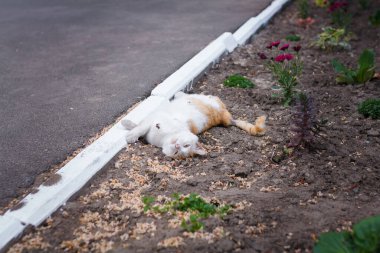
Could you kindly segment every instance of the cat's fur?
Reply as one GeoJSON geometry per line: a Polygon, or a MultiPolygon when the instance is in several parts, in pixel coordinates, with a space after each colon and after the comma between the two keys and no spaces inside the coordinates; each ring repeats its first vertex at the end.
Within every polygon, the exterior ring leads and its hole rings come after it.
{"type": "Polygon", "coordinates": [[[173,100],[164,105],[159,109],[136,126],[131,121],[122,121],[124,127],[130,130],[126,136],[127,143],[132,143],[137,141],[139,137],[144,137],[148,143],[162,148],[164,154],[171,157],[187,157],[195,155],[205,155],[206,151],[199,145],[197,134],[207,130],[212,127],[218,125],[239,127],[252,135],[261,135],[265,133],[265,121],[266,117],[262,116],[257,119],[254,125],[242,120],[234,120],[224,104],[218,97],[194,94],[187,94],[180,92],[175,95],[173,100]]]}

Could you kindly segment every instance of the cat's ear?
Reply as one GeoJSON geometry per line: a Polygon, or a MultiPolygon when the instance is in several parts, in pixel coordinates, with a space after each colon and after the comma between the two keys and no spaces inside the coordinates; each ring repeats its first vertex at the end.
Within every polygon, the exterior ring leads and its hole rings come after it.
{"type": "Polygon", "coordinates": [[[202,146],[199,142],[197,142],[196,147],[194,151],[194,153],[202,156],[207,154],[207,152],[202,146]]]}

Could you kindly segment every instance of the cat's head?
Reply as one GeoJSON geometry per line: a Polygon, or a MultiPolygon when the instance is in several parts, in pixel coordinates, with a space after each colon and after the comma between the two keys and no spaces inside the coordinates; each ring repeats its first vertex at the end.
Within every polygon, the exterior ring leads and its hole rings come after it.
{"type": "Polygon", "coordinates": [[[192,133],[188,131],[184,131],[171,135],[168,140],[164,142],[163,147],[163,153],[168,156],[174,158],[182,158],[191,157],[195,155],[204,155],[208,152],[202,147],[198,141],[198,137],[192,133]]]}

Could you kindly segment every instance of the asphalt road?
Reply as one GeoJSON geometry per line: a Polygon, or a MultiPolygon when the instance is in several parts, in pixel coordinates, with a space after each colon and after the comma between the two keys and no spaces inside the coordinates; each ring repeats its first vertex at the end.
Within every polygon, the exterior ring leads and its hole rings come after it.
{"type": "Polygon", "coordinates": [[[31,186],[38,174],[61,162],[75,150],[83,145],[87,139],[112,122],[119,115],[136,102],[147,96],[152,88],[223,32],[234,31],[250,17],[255,15],[269,4],[270,0],[96,0],[0,0],[0,174],[0,206],[3,206],[20,193],[22,189],[31,186]]]}

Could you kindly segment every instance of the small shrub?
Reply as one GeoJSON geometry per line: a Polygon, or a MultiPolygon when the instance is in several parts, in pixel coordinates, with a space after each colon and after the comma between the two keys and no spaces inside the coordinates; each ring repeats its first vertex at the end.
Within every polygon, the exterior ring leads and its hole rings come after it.
{"type": "Polygon", "coordinates": [[[329,232],[321,234],[318,240],[313,249],[313,253],[335,253],[339,252],[350,253],[376,253],[380,252],[380,216],[375,216],[363,220],[356,224],[353,228],[352,232],[345,231],[341,232],[329,232]]]}
{"type": "Polygon", "coordinates": [[[380,26],[380,10],[377,10],[375,14],[374,15],[369,17],[369,18],[371,25],[378,27],[380,26]]]}
{"type": "Polygon", "coordinates": [[[337,60],[335,58],[332,62],[333,68],[338,74],[336,79],[337,83],[351,84],[358,83],[364,83],[372,79],[375,73],[375,54],[373,50],[369,49],[365,49],[360,56],[358,61],[358,65],[356,70],[349,69],[337,60]]]}
{"type": "Polygon", "coordinates": [[[264,53],[258,53],[259,57],[264,60],[267,60],[266,67],[271,71],[273,75],[277,80],[281,87],[282,97],[282,101],[284,106],[289,106],[293,99],[295,95],[295,87],[298,83],[298,78],[302,72],[303,64],[299,56],[299,52],[302,46],[298,45],[292,47],[293,53],[287,52],[290,47],[290,44],[286,44],[280,45],[282,43],[280,41],[276,41],[271,43],[266,47],[272,51],[270,51],[272,55],[269,59],[264,53]]]}
{"type": "Polygon", "coordinates": [[[349,43],[352,37],[352,33],[346,34],[346,30],[343,28],[338,29],[330,27],[326,27],[321,29],[324,31],[318,35],[318,39],[314,42],[311,44],[323,50],[341,49],[345,49],[347,50],[351,48],[351,47],[349,43]]]}
{"type": "Polygon", "coordinates": [[[248,79],[238,74],[234,74],[236,75],[232,75],[225,79],[224,84],[225,86],[230,87],[247,88],[253,88],[254,86],[254,84],[248,79]]]}
{"type": "Polygon", "coordinates": [[[316,120],[314,104],[312,98],[303,93],[300,93],[297,100],[293,113],[293,124],[290,130],[293,132],[293,136],[291,140],[287,146],[289,148],[295,148],[301,146],[309,146],[313,140],[314,134],[313,130],[316,125],[316,120]]]}
{"type": "Polygon", "coordinates": [[[299,35],[291,34],[289,35],[288,35],[284,38],[288,41],[296,42],[301,40],[301,37],[299,35]]]}
{"type": "Polygon", "coordinates": [[[310,8],[308,0],[297,0],[298,13],[300,18],[303,19],[305,19],[309,17],[310,15],[310,8]]]}
{"type": "Polygon", "coordinates": [[[204,224],[199,220],[215,215],[222,217],[227,214],[230,209],[230,207],[226,205],[222,206],[217,206],[211,203],[206,202],[205,200],[196,194],[192,193],[188,196],[182,196],[179,194],[173,194],[172,200],[167,202],[163,205],[155,204],[155,199],[152,197],[146,196],[142,198],[144,205],[144,211],[146,212],[150,210],[154,212],[161,213],[166,213],[170,212],[175,214],[176,211],[187,212],[191,212],[188,220],[183,219],[181,225],[182,228],[190,232],[194,232],[204,227],[204,224]]]}
{"type": "Polygon", "coordinates": [[[370,117],[373,119],[380,119],[380,99],[367,99],[359,104],[358,108],[358,112],[364,116],[366,117],[370,117]]]}

